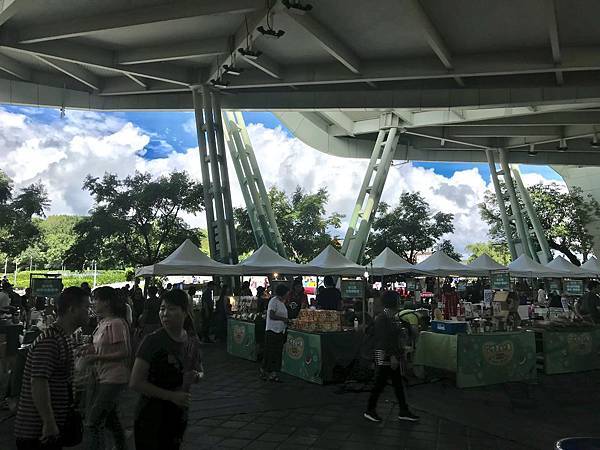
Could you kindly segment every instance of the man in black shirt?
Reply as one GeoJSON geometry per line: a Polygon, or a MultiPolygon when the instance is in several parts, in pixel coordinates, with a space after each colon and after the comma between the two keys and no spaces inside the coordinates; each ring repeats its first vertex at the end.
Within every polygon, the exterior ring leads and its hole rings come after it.
{"type": "Polygon", "coordinates": [[[600,323],[600,312],[598,308],[600,307],[600,298],[598,294],[600,291],[600,283],[592,280],[588,284],[588,292],[579,300],[578,307],[579,313],[585,318],[590,320],[596,324],[600,323]]]}
{"type": "Polygon", "coordinates": [[[316,298],[317,304],[317,308],[323,310],[341,310],[342,303],[342,299],[340,291],[336,288],[332,276],[324,276],[324,282],[325,288],[318,294],[316,298]]]}
{"type": "Polygon", "coordinates": [[[385,310],[376,317],[373,328],[375,369],[375,383],[368,401],[367,409],[364,414],[365,419],[378,423],[382,420],[376,412],[377,402],[389,379],[391,379],[399,407],[398,420],[417,422],[419,417],[411,412],[406,401],[402,379],[402,369],[401,362],[403,358],[403,350],[400,343],[401,331],[401,324],[394,319],[399,303],[399,294],[394,291],[385,291],[380,298],[385,310]]]}
{"type": "Polygon", "coordinates": [[[201,336],[204,343],[211,343],[213,342],[210,337],[210,326],[214,310],[214,301],[213,297],[214,293],[215,285],[213,281],[209,281],[206,285],[205,289],[202,295],[201,302],[201,336]]]}

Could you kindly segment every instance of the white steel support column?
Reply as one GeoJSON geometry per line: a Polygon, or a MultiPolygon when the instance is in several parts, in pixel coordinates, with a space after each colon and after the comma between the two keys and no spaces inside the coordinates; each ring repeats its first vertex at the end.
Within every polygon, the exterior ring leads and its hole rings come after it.
{"type": "Polygon", "coordinates": [[[542,251],[545,261],[539,261],[542,263],[546,263],[552,260],[552,256],[546,236],[536,211],[531,200],[531,198],[522,180],[518,165],[511,165],[512,172],[516,183],[517,189],[526,209],[527,214],[534,230],[538,242],[542,251]]]}
{"type": "Polygon", "coordinates": [[[393,113],[384,113],[380,118],[380,129],[366,173],[349,224],[342,248],[342,254],[359,264],[362,258],[371,226],[379,204],[384,186],[399,138],[398,132],[401,124],[401,119],[393,113]]]}
{"type": "Polygon", "coordinates": [[[527,226],[523,218],[522,212],[514,186],[508,161],[508,151],[503,148],[499,149],[500,162],[505,183],[511,205],[512,213],[521,245],[524,253],[535,261],[538,261],[537,254],[534,250],[530,237],[527,226]]]}
{"type": "Polygon", "coordinates": [[[518,259],[518,255],[514,240],[513,241],[511,226],[501,188],[493,152],[490,148],[485,150],[490,170],[490,174],[494,187],[502,222],[512,260],[518,259]]]}
{"type": "Polygon", "coordinates": [[[227,112],[223,114],[223,121],[225,126],[227,143],[244,198],[255,238],[258,247],[264,243],[285,258],[286,254],[269,197],[263,181],[253,148],[245,126],[242,113],[238,112],[227,112]]]}
{"type": "MultiPolygon", "coordinates": [[[[201,172],[203,185],[210,252],[212,258],[218,261],[231,264],[237,263],[237,252],[235,236],[233,229],[233,220],[227,172],[226,157],[218,150],[219,132],[218,127],[215,127],[215,119],[210,89],[205,86],[201,88],[194,85],[192,90],[199,148],[201,172]]],[[[220,109],[217,102],[219,122],[220,124],[220,109]]]]}

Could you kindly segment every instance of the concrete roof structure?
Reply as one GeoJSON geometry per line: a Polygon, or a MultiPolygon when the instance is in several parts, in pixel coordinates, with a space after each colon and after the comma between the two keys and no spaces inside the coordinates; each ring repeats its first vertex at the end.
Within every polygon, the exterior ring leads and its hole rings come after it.
{"type": "Polygon", "coordinates": [[[600,118],[600,33],[595,20],[600,14],[600,3],[593,1],[546,0],[487,2],[476,0],[379,0],[375,2],[324,0],[303,1],[225,0],[216,1],[164,0],[62,0],[58,1],[4,0],[0,3],[0,103],[103,110],[193,110],[191,87],[217,82],[224,109],[273,111],[296,136],[317,149],[339,156],[370,157],[381,111],[394,111],[402,120],[404,130],[394,158],[405,160],[486,162],[485,148],[510,148],[510,163],[600,165],[595,136],[600,118]],[[260,33],[260,29],[285,32],[279,39],[260,33]],[[238,76],[225,72],[224,65],[243,70],[238,76]],[[298,8],[310,4],[309,12],[298,8]]]}

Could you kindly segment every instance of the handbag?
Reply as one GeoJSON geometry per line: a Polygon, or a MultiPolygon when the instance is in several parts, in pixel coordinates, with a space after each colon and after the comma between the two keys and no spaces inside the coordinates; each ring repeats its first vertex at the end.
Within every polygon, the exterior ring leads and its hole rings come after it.
{"type": "Polygon", "coordinates": [[[80,444],[83,439],[83,419],[74,402],[73,395],[73,386],[69,383],[68,387],[69,389],[69,408],[64,425],[60,429],[60,436],[61,444],[66,447],[73,447],[80,444]]]}

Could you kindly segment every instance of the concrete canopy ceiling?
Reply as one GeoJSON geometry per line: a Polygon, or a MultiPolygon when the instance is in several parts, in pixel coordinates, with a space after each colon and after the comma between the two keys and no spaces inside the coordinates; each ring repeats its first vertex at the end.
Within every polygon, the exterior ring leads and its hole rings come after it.
{"type": "Polygon", "coordinates": [[[297,14],[279,1],[249,0],[135,0],[126,2],[115,0],[5,0],[0,8],[0,102],[18,104],[104,110],[192,110],[191,88],[218,79],[225,109],[271,110],[301,139],[320,150],[344,156],[368,157],[381,111],[394,111],[402,120],[405,128],[396,157],[427,160],[484,161],[484,148],[508,147],[515,163],[600,165],[600,154],[592,142],[600,124],[600,29],[596,25],[600,3],[592,0],[578,1],[576,9],[569,0],[548,0],[485,2],[478,0],[379,0],[375,2],[324,0],[308,2],[289,1],[313,7],[305,14],[297,14]],[[280,39],[270,39],[256,30],[259,26],[286,31],[280,39]],[[236,51],[241,47],[263,52],[257,60],[246,60],[236,51]],[[245,68],[240,76],[223,74],[222,64],[245,68]],[[568,150],[558,151],[561,139],[567,140],[568,150]]]}

